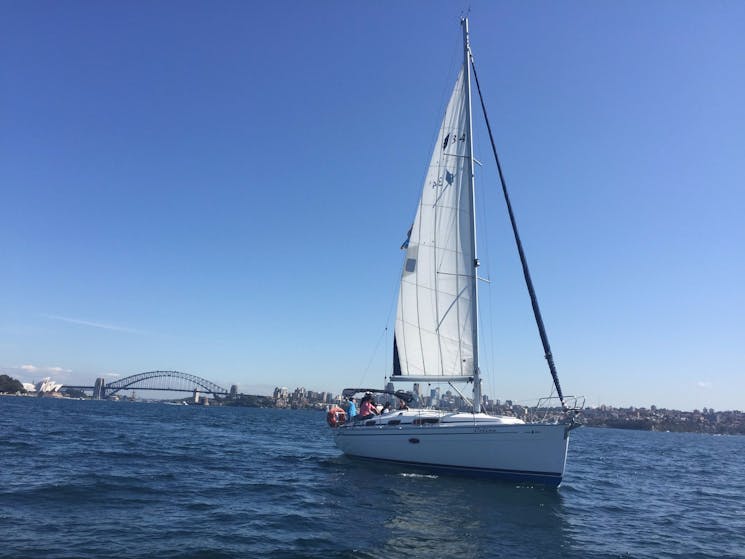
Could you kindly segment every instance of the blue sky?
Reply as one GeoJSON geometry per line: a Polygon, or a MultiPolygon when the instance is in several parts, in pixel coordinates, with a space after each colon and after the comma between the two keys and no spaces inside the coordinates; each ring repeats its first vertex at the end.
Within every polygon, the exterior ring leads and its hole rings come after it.
{"type": "MultiPolygon", "coordinates": [[[[402,254],[398,251],[411,221],[440,119],[461,58],[458,2],[31,2],[4,2],[0,8],[0,370],[27,381],[47,376],[72,384],[160,369],[179,370],[262,394],[278,385],[335,391],[352,384],[380,385],[390,369],[392,324],[402,254]]],[[[471,2],[472,47],[564,391],[587,396],[589,404],[745,409],[745,224],[745,4],[738,2],[471,2]]],[[[481,271],[492,283],[482,286],[482,361],[488,395],[527,402],[549,392],[550,384],[482,125],[475,126],[476,157],[484,163],[477,178],[481,271]]]]}

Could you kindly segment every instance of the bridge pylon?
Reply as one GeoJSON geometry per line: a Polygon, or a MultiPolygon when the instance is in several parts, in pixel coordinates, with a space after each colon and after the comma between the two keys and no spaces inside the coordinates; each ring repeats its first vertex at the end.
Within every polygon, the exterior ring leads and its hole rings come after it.
{"type": "Polygon", "coordinates": [[[100,377],[96,379],[93,392],[93,399],[98,400],[105,399],[106,396],[105,379],[106,378],[100,377]]]}

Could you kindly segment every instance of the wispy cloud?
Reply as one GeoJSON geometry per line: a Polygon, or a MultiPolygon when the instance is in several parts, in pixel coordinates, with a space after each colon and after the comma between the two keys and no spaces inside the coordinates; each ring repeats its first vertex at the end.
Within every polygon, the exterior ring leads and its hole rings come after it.
{"type": "Polygon", "coordinates": [[[45,314],[44,317],[54,320],[101,329],[138,334],[148,334],[144,331],[117,325],[92,321],[56,315],[51,315],[45,314]]]}
{"type": "Polygon", "coordinates": [[[16,368],[24,371],[28,373],[71,373],[72,370],[63,368],[58,366],[49,367],[43,366],[37,366],[30,364],[25,364],[16,368]]]}
{"type": "Polygon", "coordinates": [[[59,366],[51,366],[26,364],[20,365],[0,365],[0,373],[4,373],[23,381],[37,381],[44,377],[51,377],[58,382],[69,382],[74,375],[72,370],[59,366]]]}
{"type": "Polygon", "coordinates": [[[697,383],[697,387],[706,389],[711,388],[712,384],[711,382],[705,381],[698,381],[697,383]]]}

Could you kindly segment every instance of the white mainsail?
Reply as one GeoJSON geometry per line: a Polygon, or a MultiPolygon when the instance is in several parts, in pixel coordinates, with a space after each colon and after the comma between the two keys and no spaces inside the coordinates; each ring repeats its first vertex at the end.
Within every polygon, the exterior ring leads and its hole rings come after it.
{"type": "Polygon", "coordinates": [[[394,338],[394,376],[413,377],[472,377],[474,373],[475,331],[475,291],[473,211],[471,188],[470,122],[466,67],[460,72],[446,110],[430,162],[417,212],[406,245],[406,255],[401,278],[394,338]]]}

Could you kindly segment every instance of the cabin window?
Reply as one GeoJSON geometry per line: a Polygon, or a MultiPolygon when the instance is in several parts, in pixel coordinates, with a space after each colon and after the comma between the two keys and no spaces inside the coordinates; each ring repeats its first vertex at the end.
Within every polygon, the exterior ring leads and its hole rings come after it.
{"type": "Polygon", "coordinates": [[[414,419],[413,424],[416,425],[434,424],[439,423],[439,418],[416,418],[418,419],[414,419]]]}
{"type": "Polygon", "coordinates": [[[401,422],[401,420],[395,419],[387,422],[388,425],[399,425],[401,422]]]}

